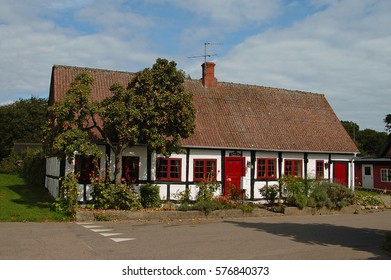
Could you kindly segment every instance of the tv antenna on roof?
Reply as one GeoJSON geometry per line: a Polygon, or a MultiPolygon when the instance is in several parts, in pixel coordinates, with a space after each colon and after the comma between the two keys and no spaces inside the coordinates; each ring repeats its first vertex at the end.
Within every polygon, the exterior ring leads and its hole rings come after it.
{"type": "Polygon", "coordinates": [[[207,51],[207,46],[212,45],[222,45],[218,43],[205,42],[204,45],[204,53],[203,55],[199,55],[188,57],[189,58],[195,58],[202,57],[204,58],[204,62],[206,63],[207,57],[217,56],[217,54],[209,54],[207,51]]]}

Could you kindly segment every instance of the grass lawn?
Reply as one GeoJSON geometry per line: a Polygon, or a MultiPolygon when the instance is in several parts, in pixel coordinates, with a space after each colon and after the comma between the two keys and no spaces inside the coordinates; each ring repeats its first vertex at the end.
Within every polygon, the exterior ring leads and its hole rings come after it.
{"type": "Polygon", "coordinates": [[[53,199],[44,187],[30,187],[26,185],[24,181],[20,176],[13,174],[0,174],[0,221],[5,222],[39,222],[62,221],[68,221],[72,219],[69,217],[55,212],[50,209],[53,199]]]}

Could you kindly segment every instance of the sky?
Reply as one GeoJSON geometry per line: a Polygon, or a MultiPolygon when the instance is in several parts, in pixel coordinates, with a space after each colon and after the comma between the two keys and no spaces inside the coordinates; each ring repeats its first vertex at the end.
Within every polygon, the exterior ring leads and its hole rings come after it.
{"type": "Polygon", "coordinates": [[[384,116],[391,113],[391,1],[385,0],[174,0],[0,0],[0,106],[22,98],[27,99],[32,96],[47,98],[49,93],[51,70],[53,65],[63,65],[136,72],[152,66],[158,57],[172,60],[193,79],[201,78],[201,65],[204,61],[205,42],[209,61],[216,62],[215,75],[219,81],[258,85],[324,94],[340,120],[356,122],[362,130],[367,128],[384,132],[384,116]]]}

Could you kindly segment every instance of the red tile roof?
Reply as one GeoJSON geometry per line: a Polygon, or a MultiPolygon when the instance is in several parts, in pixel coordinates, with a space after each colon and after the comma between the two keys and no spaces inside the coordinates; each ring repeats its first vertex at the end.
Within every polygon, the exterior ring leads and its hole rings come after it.
{"type": "MultiPolygon", "coordinates": [[[[359,153],[357,148],[341,124],[324,95],[297,91],[258,86],[219,82],[216,87],[204,88],[200,80],[185,80],[185,90],[192,92],[196,114],[196,131],[192,136],[182,141],[183,145],[189,147],[197,147],[262,150],[293,151],[350,153],[359,153]]],[[[78,73],[87,72],[94,80],[91,96],[92,100],[101,100],[111,94],[109,89],[112,84],[117,83],[126,86],[132,77],[133,73],[97,69],[63,66],[53,66],[51,87],[49,100],[50,104],[63,101],[70,84],[78,73]]]]}

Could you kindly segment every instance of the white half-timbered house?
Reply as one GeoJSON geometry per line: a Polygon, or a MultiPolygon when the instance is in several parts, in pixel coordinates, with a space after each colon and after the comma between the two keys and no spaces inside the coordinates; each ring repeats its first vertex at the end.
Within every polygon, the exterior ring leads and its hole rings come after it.
{"type": "MultiPolygon", "coordinates": [[[[354,188],[354,173],[353,160],[359,151],[345,130],[323,94],[305,92],[267,87],[223,82],[218,82],[214,75],[215,63],[207,62],[202,65],[202,80],[185,80],[184,89],[192,92],[194,105],[196,109],[196,129],[192,136],[182,141],[186,154],[174,154],[169,158],[165,158],[158,154],[148,152],[145,146],[134,146],[123,153],[123,177],[133,181],[137,185],[149,182],[159,185],[161,198],[167,200],[175,200],[176,194],[189,187],[194,198],[196,188],[194,184],[212,175],[221,184],[223,193],[231,185],[243,188],[248,199],[256,200],[262,198],[258,190],[268,184],[277,184],[277,180],[286,174],[307,178],[317,178],[339,183],[354,188]]],[[[78,73],[87,72],[94,80],[91,96],[93,100],[101,100],[112,93],[108,90],[112,84],[119,83],[126,87],[133,73],[66,66],[53,66],[50,90],[49,105],[63,101],[70,84],[78,73]]],[[[53,196],[57,196],[61,182],[60,178],[73,171],[80,173],[80,201],[91,200],[91,189],[88,176],[91,160],[77,155],[71,164],[54,158],[47,158],[46,186],[53,196]]],[[[99,167],[104,170],[107,158],[111,167],[114,161],[113,153],[107,145],[100,145],[103,155],[99,167]]]]}

